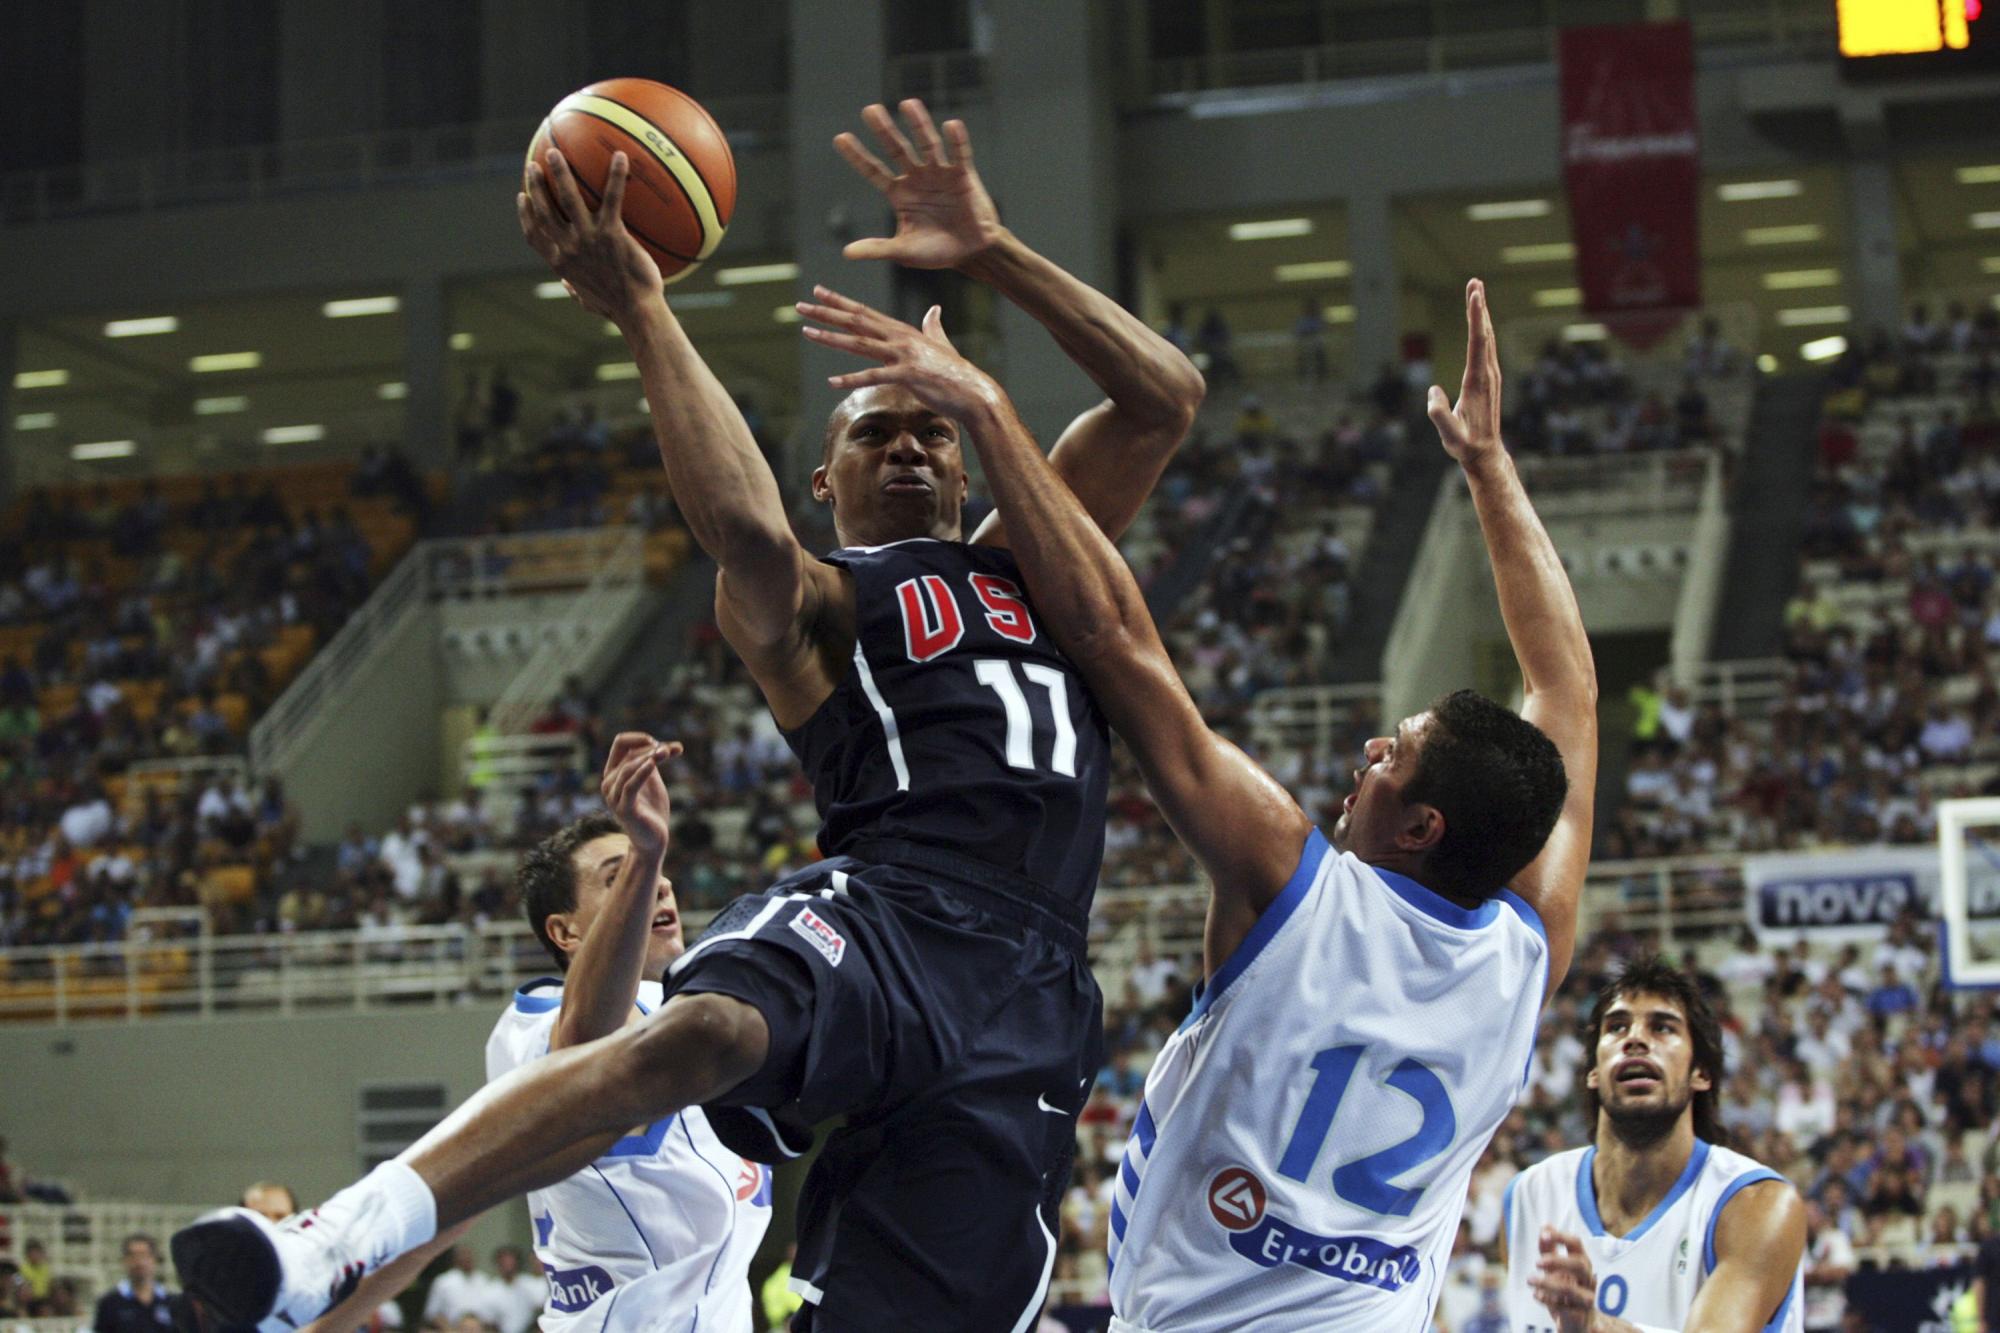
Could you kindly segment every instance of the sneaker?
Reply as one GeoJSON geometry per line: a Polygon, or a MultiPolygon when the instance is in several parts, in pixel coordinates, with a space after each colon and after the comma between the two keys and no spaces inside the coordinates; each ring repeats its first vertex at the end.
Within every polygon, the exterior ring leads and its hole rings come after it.
{"type": "Polygon", "coordinates": [[[230,1208],[207,1214],[173,1236],[170,1250],[180,1281],[206,1333],[281,1333],[303,1327],[353,1293],[366,1269],[329,1228],[316,1226],[317,1211],[303,1213],[278,1226],[248,1209],[230,1208]]]}

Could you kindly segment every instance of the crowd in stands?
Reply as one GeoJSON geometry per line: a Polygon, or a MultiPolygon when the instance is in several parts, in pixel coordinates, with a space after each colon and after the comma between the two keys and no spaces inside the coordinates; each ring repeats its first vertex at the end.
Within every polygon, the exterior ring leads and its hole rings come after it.
{"type": "Polygon", "coordinates": [[[1784,610],[1784,677],[1768,707],[1731,716],[1669,684],[1635,690],[1634,756],[1623,802],[1605,833],[1602,856],[1615,859],[1707,850],[1748,851],[1927,841],[1936,835],[1935,801],[1995,789],[2000,697],[1993,672],[2000,640],[2000,590],[1994,586],[2000,534],[2000,315],[1952,307],[1941,321],[1918,306],[1901,336],[1858,337],[1834,364],[1815,453],[1796,593],[1784,610]]]}
{"type": "Polygon", "coordinates": [[[287,856],[294,821],[274,783],[254,792],[226,780],[166,789],[139,780],[146,762],[241,754],[250,722],[362,600],[408,539],[421,510],[422,483],[399,457],[374,450],[356,467],[180,486],[177,498],[152,480],[122,493],[29,495],[0,530],[0,945],[119,939],[133,909],[204,902],[217,868],[269,863],[287,856]]]}

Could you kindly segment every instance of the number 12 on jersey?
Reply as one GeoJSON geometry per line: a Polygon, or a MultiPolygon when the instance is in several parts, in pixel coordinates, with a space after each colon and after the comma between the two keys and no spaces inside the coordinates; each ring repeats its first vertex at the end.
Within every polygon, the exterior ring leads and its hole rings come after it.
{"type": "MultiPolygon", "coordinates": [[[[1424,1186],[1397,1187],[1390,1180],[1412,1171],[1448,1150],[1456,1135],[1456,1121],[1447,1090],[1435,1071],[1417,1060],[1405,1058],[1382,1082],[1414,1099],[1422,1110],[1421,1122],[1414,1136],[1378,1152],[1340,1165],[1332,1173],[1333,1192],[1343,1200],[1376,1214],[1410,1216],[1424,1192],[1424,1186]]],[[[1316,1076],[1278,1168],[1279,1174],[1304,1183],[1310,1175],[1366,1047],[1358,1044],[1320,1050],[1310,1062],[1316,1076]]]]}
{"type": "MultiPolygon", "coordinates": [[[[977,680],[997,693],[1006,718],[1005,756],[1009,767],[1032,771],[1037,769],[1034,720],[1028,696],[1013,670],[1014,664],[1004,659],[979,659],[974,663],[977,680]]],[[[1069,707],[1066,676],[1058,669],[1043,663],[1025,662],[1018,665],[1031,686],[1046,690],[1053,720],[1054,738],[1048,768],[1066,777],[1076,777],[1077,738],[1069,707]]]]}

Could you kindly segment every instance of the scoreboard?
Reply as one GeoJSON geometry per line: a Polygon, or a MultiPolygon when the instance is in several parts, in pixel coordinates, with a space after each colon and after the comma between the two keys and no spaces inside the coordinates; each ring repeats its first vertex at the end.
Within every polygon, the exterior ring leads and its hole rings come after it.
{"type": "Polygon", "coordinates": [[[2000,0],[1836,0],[1840,51],[1850,72],[1875,71],[1915,74],[1935,70],[2000,67],[2000,0]]]}

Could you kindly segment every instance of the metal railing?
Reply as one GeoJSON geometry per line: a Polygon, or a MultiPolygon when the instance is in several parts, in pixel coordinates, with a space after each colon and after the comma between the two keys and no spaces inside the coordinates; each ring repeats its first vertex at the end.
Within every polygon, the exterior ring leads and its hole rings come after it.
{"type": "MultiPolygon", "coordinates": [[[[1699,448],[1646,453],[1575,456],[1524,456],[1517,459],[1518,470],[1538,512],[1544,515],[1607,517],[1626,514],[1664,514],[1697,510],[1718,460],[1714,450],[1699,448]]],[[[1462,483],[1453,487],[1454,505],[1470,514],[1462,483]]],[[[1456,475],[1447,473],[1448,481],[1459,482],[1456,475]]]]}
{"type": "MultiPolygon", "coordinates": [[[[437,181],[440,177],[496,171],[517,172],[540,120],[511,118],[467,124],[185,152],[0,176],[0,224],[17,225],[89,215],[264,198],[314,191],[437,181]]],[[[780,93],[702,99],[737,148],[782,140],[786,129],[786,96],[780,93]]]]}
{"type": "MultiPolygon", "coordinates": [[[[1317,86],[1354,79],[1443,74],[1555,62],[1559,27],[1554,23],[1538,26],[1342,42],[1284,48],[1221,52],[1153,60],[1143,68],[1142,100],[1180,105],[1208,91],[1317,86]]],[[[1738,58],[1816,58],[1832,53],[1835,35],[1833,7],[1810,0],[1769,0],[1763,5],[1691,16],[1696,43],[1705,62],[1738,58]]],[[[1450,26],[1451,16],[1434,15],[1433,27],[1450,26]]]]}
{"type": "Polygon", "coordinates": [[[1305,747],[1322,763],[1332,756],[1336,741],[1345,735],[1362,707],[1372,707],[1366,720],[1371,726],[1379,725],[1380,684],[1373,683],[1273,688],[1260,692],[1251,700],[1248,723],[1251,740],[1261,751],[1283,747],[1305,747]]]}
{"type": "Polygon", "coordinates": [[[426,562],[407,556],[345,623],[330,643],[314,654],[307,666],[250,730],[248,755],[255,770],[268,773],[282,766],[285,758],[334,715],[327,703],[392,639],[410,615],[424,608],[426,562]]]}
{"type": "MultiPolygon", "coordinates": [[[[214,936],[195,934],[111,943],[0,950],[0,1020],[54,1024],[211,1019],[220,1016],[299,1015],[455,1006],[469,999],[500,1000],[521,983],[550,970],[547,956],[524,922],[476,925],[409,926],[273,935],[214,936]]],[[[1593,929],[1614,913],[1622,927],[1663,943],[1689,935],[1731,928],[1746,919],[1741,857],[1710,855],[1599,864],[1591,868],[1583,897],[1583,930],[1593,929]]],[[[1140,943],[1149,943],[1162,957],[1199,953],[1208,893],[1200,884],[1102,889],[1094,902],[1092,959],[1107,992],[1116,1001],[1140,943]]],[[[691,940],[714,913],[694,910],[683,917],[691,940]]]]}
{"type": "Polygon", "coordinates": [[[161,1245],[163,1275],[174,1286],[166,1239],[213,1205],[172,1205],[120,1202],[95,1202],[73,1204],[0,1204],[0,1261],[19,1264],[28,1241],[38,1241],[46,1248],[49,1265],[58,1276],[78,1281],[81,1316],[20,1321],[0,1321],[4,1333],[16,1333],[20,1327],[68,1331],[90,1327],[89,1303],[99,1292],[122,1278],[122,1242],[126,1236],[141,1233],[154,1237],[161,1245]]]}
{"type": "Polygon", "coordinates": [[[565,602],[560,618],[540,626],[538,647],[493,705],[490,716],[501,733],[524,733],[555,697],[569,677],[585,673],[588,658],[606,651],[611,639],[626,630],[646,586],[642,535],[636,528],[613,528],[566,535],[589,551],[592,575],[580,593],[565,602]]]}
{"type": "Polygon", "coordinates": [[[908,54],[885,61],[884,88],[889,101],[913,97],[920,98],[937,110],[961,107],[982,99],[988,91],[985,54],[968,50],[908,54]]]}

